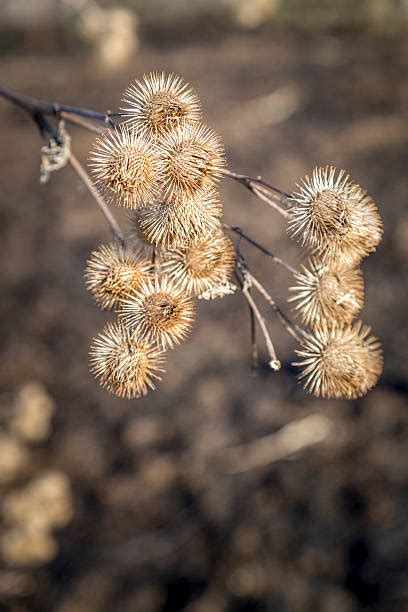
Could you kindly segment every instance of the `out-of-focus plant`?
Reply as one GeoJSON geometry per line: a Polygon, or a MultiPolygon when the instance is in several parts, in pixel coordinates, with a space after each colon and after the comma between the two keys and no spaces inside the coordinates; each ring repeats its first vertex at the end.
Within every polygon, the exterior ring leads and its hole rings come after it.
{"type": "Polygon", "coordinates": [[[18,391],[9,409],[5,411],[5,417],[0,436],[0,483],[2,490],[0,556],[7,565],[15,567],[37,565],[47,562],[54,557],[58,549],[55,530],[64,527],[71,519],[73,512],[70,483],[68,477],[63,471],[55,469],[43,469],[33,472],[32,467],[32,454],[36,445],[47,440],[51,432],[51,420],[55,410],[54,402],[44,387],[38,382],[28,382],[18,391]]]}
{"type": "Polygon", "coordinates": [[[132,83],[124,93],[120,113],[106,113],[37,101],[3,87],[0,93],[29,113],[47,139],[47,144],[42,149],[42,180],[47,181],[51,172],[69,163],[83,180],[106,218],[113,235],[113,242],[99,247],[90,257],[85,273],[86,283],[98,307],[115,312],[119,316],[94,339],[91,348],[91,370],[104,388],[121,397],[139,397],[154,387],[162,372],[166,352],[185,338],[191,330],[196,314],[196,301],[227,296],[239,289],[248,303],[251,321],[251,342],[252,364],[255,369],[258,360],[256,326],[261,330],[267,349],[269,367],[276,372],[281,367],[266,321],[253,294],[259,294],[298,343],[300,378],[307,390],[319,397],[354,398],[364,395],[376,384],[382,369],[381,344],[370,333],[370,328],[356,319],[364,303],[364,285],[360,265],[362,259],[374,251],[382,238],[382,223],[376,205],[364,189],[352,181],[346,173],[329,166],[314,169],[311,176],[306,176],[290,194],[262,180],[227,169],[223,144],[220,136],[203,123],[200,100],[192,88],[179,77],[162,73],[150,73],[132,83]],[[310,260],[298,270],[245,233],[241,228],[223,222],[218,183],[224,176],[237,181],[286,219],[290,237],[298,241],[310,260]],[[293,279],[291,300],[302,325],[292,322],[254,274],[240,249],[241,241],[246,241],[286,269],[293,279]],[[93,181],[72,152],[71,141],[66,129],[66,122],[75,123],[99,134],[88,159],[93,181]],[[111,212],[109,203],[131,209],[128,232],[124,233],[111,212]],[[55,129],[47,117],[53,116],[58,120],[55,129]]]}

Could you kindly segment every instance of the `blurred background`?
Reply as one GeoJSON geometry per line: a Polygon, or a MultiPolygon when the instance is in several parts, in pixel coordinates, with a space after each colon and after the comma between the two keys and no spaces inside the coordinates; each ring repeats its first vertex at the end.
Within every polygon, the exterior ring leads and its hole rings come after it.
{"type": "MultiPolygon", "coordinates": [[[[385,372],[377,388],[360,401],[319,401],[301,391],[291,366],[295,345],[270,314],[268,320],[284,368],[276,375],[267,369],[263,352],[257,377],[250,374],[248,311],[240,295],[200,304],[198,321],[188,341],[169,354],[167,374],[156,391],[140,401],[121,401],[99,389],[87,369],[89,342],[110,317],[95,308],[81,277],[90,251],[110,237],[98,209],[69,167],[53,174],[48,184],[39,185],[40,140],[26,114],[0,98],[1,142],[0,244],[1,258],[0,490],[1,494],[0,609],[15,612],[173,612],[354,612],[360,610],[399,612],[408,609],[408,459],[406,278],[408,247],[407,177],[408,7],[407,0],[119,0],[1,0],[0,7],[1,81],[34,97],[101,110],[118,108],[123,89],[135,78],[152,69],[178,73],[193,84],[202,99],[206,121],[223,136],[231,170],[261,176],[288,191],[317,164],[342,167],[376,199],[386,228],[380,249],[365,261],[366,303],[362,316],[384,343],[385,372]]],[[[242,187],[224,180],[221,186],[226,222],[237,225],[296,266],[301,252],[286,236],[284,221],[242,187]]],[[[253,269],[284,308],[292,279],[249,246],[244,249],[253,269]]],[[[85,161],[94,136],[71,126],[74,153],[85,161]]]]}

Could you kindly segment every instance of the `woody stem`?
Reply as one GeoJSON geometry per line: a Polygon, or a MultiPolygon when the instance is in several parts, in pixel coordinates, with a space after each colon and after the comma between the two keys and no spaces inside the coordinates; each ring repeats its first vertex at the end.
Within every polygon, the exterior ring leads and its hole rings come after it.
{"type": "Polygon", "coordinates": [[[71,152],[69,158],[69,163],[83,182],[94,199],[105,218],[115,239],[123,247],[125,244],[125,240],[122,232],[116,220],[112,214],[107,204],[101,195],[97,190],[88,174],[79,161],[71,152]]]}

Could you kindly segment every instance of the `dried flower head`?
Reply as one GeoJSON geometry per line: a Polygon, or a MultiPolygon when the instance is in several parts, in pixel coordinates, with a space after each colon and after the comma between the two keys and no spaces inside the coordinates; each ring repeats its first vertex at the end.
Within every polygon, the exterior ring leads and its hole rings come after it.
{"type": "Polygon", "coordinates": [[[167,75],[163,72],[144,74],[141,80],[136,80],[125,92],[122,100],[126,105],[122,110],[124,115],[135,129],[146,135],[157,137],[174,130],[179,127],[183,128],[197,124],[201,118],[201,105],[198,97],[188,84],[184,82],[182,78],[173,74],[167,75]]]}
{"type": "Polygon", "coordinates": [[[289,227],[292,237],[297,238],[305,245],[310,247],[324,261],[330,263],[343,263],[349,265],[355,264],[370,253],[376,250],[382,236],[382,223],[376,206],[365,190],[350,180],[342,169],[337,175],[334,166],[324,168],[315,168],[311,178],[306,176],[299,187],[300,191],[292,196],[295,204],[291,211],[289,227]]]}
{"type": "Polygon", "coordinates": [[[173,132],[169,132],[160,142],[158,146],[162,160],[163,188],[166,197],[177,197],[190,196],[211,185],[221,174],[225,161],[223,144],[219,136],[211,129],[201,124],[188,129],[179,129],[173,132]]]}
{"type": "Polygon", "coordinates": [[[191,329],[195,315],[195,306],[191,299],[165,277],[160,278],[156,277],[154,281],[149,280],[141,283],[139,289],[129,294],[127,298],[123,300],[120,315],[125,325],[134,330],[137,334],[148,342],[154,341],[160,344],[164,349],[171,348],[182,341],[191,329]]]}
{"type": "Polygon", "coordinates": [[[335,268],[328,267],[312,257],[309,261],[309,267],[302,266],[303,273],[294,274],[297,284],[289,289],[295,294],[289,298],[289,302],[296,302],[294,309],[300,316],[302,320],[306,325],[314,327],[324,323],[328,325],[349,322],[360,312],[364,303],[364,284],[362,272],[359,268],[350,268],[342,266],[335,268]]]}
{"type": "Polygon", "coordinates": [[[158,373],[163,372],[164,352],[156,346],[150,344],[120,322],[106,325],[103,331],[93,341],[90,351],[90,369],[102,386],[112,393],[120,397],[130,399],[146,395],[149,389],[154,389],[155,385],[152,379],[161,380],[158,373]]]}
{"type": "Polygon", "coordinates": [[[219,227],[222,214],[222,208],[216,190],[211,188],[186,198],[172,198],[140,211],[138,222],[141,233],[146,241],[164,249],[172,247],[186,247],[201,238],[211,234],[219,227]]]}
{"type": "Polygon", "coordinates": [[[163,270],[180,288],[191,294],[198,295],[206,291],[226,284],[235,267],[236,256],[234,247],[231,241],[219,228],[214,234],[196,242],[188,248],[168,251],[163,257],[163,270]]]}
{"type": "Polygon", "coordinates": [[[151,262],[155,260],[158,250],[157,246],[152,242],[148,234],[147,235],[141,226],[141,222],[147,214],[148,208],[144,207],[136,210],[132,212],[128,219],[128,229],[127,236],[131,243],[134,250],[143,257],[147,259],[151,262]]]}
{"type": "Polygon", "coordinates": [[[315,330],[313,336],[309,336],[303,340],[301,348],[295,352],[304,360],[293,364],[303,368],[299,378],[304,380],[304,388],[318,397],[353,399],[365,395],[377,382],[382,370],[383,361],[380,342],[374,336],[370,336],[370,328],[359,321],[353,324],[342,327],[337,326],[331,327],[323,326],[315,330]]]}
{"type": "Polygon", "coordinates": [[[107,310],[118,308],[122,299],[131,291],[139,286],[142,279],[149,276],[151,265],[149,261],[128,248],[124,248],[113,242],[107,245],[103,245],[93,252],[87,264],[85,275],[87,289],[92,293],[98,306],[107,310]]]}
{"type": "Polygon", "coordinates": [[[97,139],[90,157],[90,166],[97,184],[117,196],[117,203],[122,206],[133,209],[143,205],[158,195],[160,182],[160,161],[150,140],[140,135],[124,124],[117,129],[109,131],[101,137],[97,139]]]}

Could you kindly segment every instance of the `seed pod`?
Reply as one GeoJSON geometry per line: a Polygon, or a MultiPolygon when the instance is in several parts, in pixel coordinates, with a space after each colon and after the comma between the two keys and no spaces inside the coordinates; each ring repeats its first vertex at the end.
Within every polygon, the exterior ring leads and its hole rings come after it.
{"type": "Polygon", "coordinates": [[[190,197],[200,191],[209,187],[220,177],[225,161],[223,145],[219,136],[207,126],[201,124],[188,129],[179,129],[173,132],[169,132],[158,144],[158,150],[162,160],[163,190],[166,198],[177,198],[190,197]]]}
{"type": "Polygon", "coordinates": [[[376,206],[364,189],[352,182],[343,170],[336,175],[336,169],[332,167],[315,168],[311,178],[306,176],[299,187],[300,191],[293,196],[294,206],[291,210],[291,217],[289,223],[289,232],[304,245],[309,247],[324,262],[330,265],[344,264],[350,266],[357,264],[362,258],[375,251],[382,237],[382,222],[376,206]]]}
{"type": "Polygon", "coordinates": [[[154,379],[161,380],[158,373],[164,372],[162,366],[164,362],[164,352],[156,346],[148,343],[132,331],[124,326],[119,322],[106,325],[102,332],[93,340],[90,351],[90,369],[102,386],[110,392],[122,398],[138,398],[142,395],[146,395],[149,389],[155,389],[154,379]]]}
{"type": "Polygon", "coordinates": [[[294,275],[297,284],[289,289],[295,294],[289,298],[289,302],[296,302],[294,309],[306,325],[313,327],[319,326],[322,322],[328,325],[349,322],[362,310],[364,302],[364,284],[362,272],[359,268],[349,268],[342,266],[331,268],[312,258],[309,262],[309,267],[302,266],[303,272],[294,275]]]}
{"type": "Polygon", "coordinates": [[[112,130],[97,139],[90,157],[90,163],[91,171],[95,178],[97,185],[107,192],[116,196],[118,204],[127,208],[134,209],[145,204],[158,195],[160,190],[160,161],[150,140],[137,134],[125,125],[121,125],[119,129],[112,130]]]}
{"type": "Polygon", "coordinates": [[[216,190],[212,188],[189,197],[169,199],[151,206],[140,211],[138,222],[141,233],[147,241],[163,249],[174,247],[186,247],[198,240],[211,234],[219,227],[222,214],[222,208],[216,190]]]}
{"type": "Polygon", "coordinates": [[[142,338],[149,342],[156,342],[164,348],[172,348],[183,340],[191,329],[195,316],[195,306],[191,299],[165,277],[160,278],[156,277],[154,281],[149,280],[142,282],[138,290],[131,293],[122,302],[122,306],[119,314],[126,326],[133,330],[142,338]]]}
{"type": "Polygon", "coordinates": [[[317,397],[353,399],[365,395],[377,382],[382,370],[383,362],[380,342],[374,336],[370,336],[370,328],[359,321],[351,325],[328,327],[323,326],[315,330],[313,336],[309,336],[304,339],[300,349],[295,351],[303,360],[293,364],[300,367],[302,371],[299,377],[303,382],[304,388],[317,397]]]}
{"type": "Polygon", "coordinates": [[[149,261],[128,248],[124,248],[113,242],[107,245],[103,245],[93,252],[87,264],[85,275],[87,289],[92,293],[96,302],[100,308],[107,310],[117,309],[120,305],[121,301],[129,292],[138,287],[142,279],[148,277],[152,266],[149,261]]]}
{"type": "Polygon", "coordinates": [[[235,250],[231,240],[219,228],[214,234],[196,242],[188,248],[172,250],[164,254],[162,264],[163,270],[180,288],[193,295],[198,295],[204,292],[226,284],[234,269],[236,260],[235,250]]]}
{"type": "Polygon", "coordinates": [[[182,78],[172,74],[167,75],[163,72],[144,74],[141,80],[136,80],[125,92],[122,100],[126,106],[121,109],[128,122],[138,131],[149,137],[159,137],[180,127],[185,128],[197,124],[201,118],[201,105],[198,97],[192,89],[182,78]]]}

